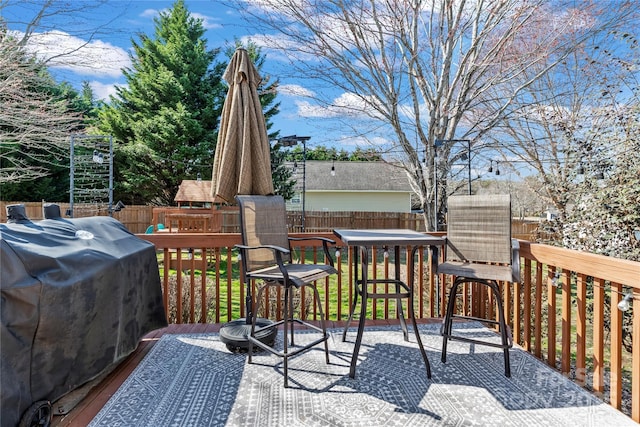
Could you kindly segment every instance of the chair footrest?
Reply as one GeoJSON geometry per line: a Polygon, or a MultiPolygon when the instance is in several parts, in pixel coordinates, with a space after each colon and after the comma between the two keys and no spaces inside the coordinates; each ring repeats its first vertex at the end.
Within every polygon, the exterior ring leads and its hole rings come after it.
{"type": "Polygon", "coordinates": [[[511,340],[508,341],[510,342],[506,345],[499,343],[492,342],[476,339],[468,338],[463,336],[442,334],[445,337],[450,340],[462,341],[465,342],[478,344],[503,349],[512,348],[513,344],[511,340]]]}
{"type": "Polygon", "coordinates": [[[250,341],[255,345],[277,356],[282,357],[290,357],[303,352],[309,350],[313,347],[329,339],[329,335],[328,333],[323,336],[313,341],[302,346],[291,349],[291,347],[287,353],[283,351],[279,351],[272,347],[249,335],[248,340],[250,341]]]}
{"type": "Polygon", "coordinates": [[[499,321],[491,319],[483,318],[473,316],[469,316],[463,315],[455,314],[451,316],[452,319],[455,318],[478,321],[479,322],[491,324],[495,325],[499,325],[500,323],[499,321]]]}
{"type": "Polygon", "coordinates": [[[406,298],[410,297],[410,293],[405,292],[399,293],[389,292],[391,293],[372,293],[368,292],[367,294],[367,298],[370,299],[381,299],[402,298],[406,298]]]}
{"type": "MultiPolygon", "coordinates": [[[[395,284],[403,286],[403,287],[408,288],[408,287],[406,283],[400,280],[385,278],[381,278],[377,279],[368,279],[367,282],[369,284],[395,284]]],[[[362,282],[360,279],[357,283],[361,286],[362,282]]]]}
{"type": "MultiPolygon", "coordinates": [[[[293,319],[289,319],[289,323],[295,323],[306,327],[314,330],[318,332],[323,332],[322,328],[315,325],[307,322],[300,319],[295,318],[293,319]]],[[[269,329],[280,326],[280,325],[284,324],[284,320],[280,320],[272,323],[263,327],[255,327],[254,335],[261,331],[269,329]]]]}
{"type": "MultiPolygon", "coordinates": [[[[496,325],[501,326],[500,322],[495,320],[477,317],[473,316],[468,316],[456,314],[451,315],[451,319],[457,318],[462,319],[469,320],[473,320],[477,321],[496,325]]],[[[481,340],[477,340],[463,337],[445,334],[444,329],[445,324],[445,320],[443,320],[440,330],[440,335],[447,338],[452,339],[456,339],[460,341],[474,342],[482,344],[486,342],[481,340]]],[[[508,344],[507,346],[500,344],[486,344],[488,345],[497,347],[502,348],[513,348],[513,337],[511,329],[509,325],[504,325],[508,344]]]]}

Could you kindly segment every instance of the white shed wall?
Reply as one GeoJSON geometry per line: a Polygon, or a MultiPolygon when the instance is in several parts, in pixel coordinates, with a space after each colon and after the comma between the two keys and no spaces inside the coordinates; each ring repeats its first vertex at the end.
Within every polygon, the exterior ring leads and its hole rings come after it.
{"type": "Polygon", "coordinates": [[[306,192],[306,211],[358,211],[381,212],[411,212],[411,198],[410,193],[398,192],[369,192],[365,191],[349,192],[314,192],[306,192]]]}

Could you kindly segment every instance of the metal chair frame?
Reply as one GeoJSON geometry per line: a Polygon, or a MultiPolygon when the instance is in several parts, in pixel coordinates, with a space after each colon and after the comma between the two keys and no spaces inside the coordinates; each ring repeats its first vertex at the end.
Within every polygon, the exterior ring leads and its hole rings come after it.
{"type": "Polygon", "coordinates": [[[441,361],[446,363],[447,344],[450,339],[495,347],[503,349],[505,372],[505,376],[511,377],[509,350],[513,345],[512,333],[505,319],[500,282],[520,282],[519,247],[517,240],[511,238],[511,210],[510,195],[493,195],[491,196],[451,196],[448,201],[448,218],[444,262],[438,264],[437,256],[432,257],[434,263],[433,268],[440,275],[451,275],[455,277],[450,291],[445,315],[441,331],[443,338],[441,361]],[[496,305],[498,320],[454,313],[459,286],[465,283],[476,283],[487,287],[493,296],[496,305]],[[473,320],[498,326],[501,339],[500,344],[453,334],[453,320],[457,318],[473,320]]]}
{"type": "MultiPolygon", "coordinates": [[[[242,279],[249,289],[251,280],[263,280],[263,285],[259,287],[255,301],[260,301],[266,289],[274,286],[284,288],[283,316],[281,320],[262,327],[257,326],[257,310],[253,308],[251,316],[251,329],[249,337],[248,363],[252,363],[252,356],[255,345],[283,359],[284,387],[288,387],[288,358],[306,351],[319,344],[324,342],[325,360],[329,364],[328,335],[326,328],[326,324],[319,293],[314,282],[336,273],[333,260],[329,252],[329,244],[336,244],[333,240],[321,237],[289,238],[286,222],[286,209],[284,199],[280,196],[242,196],[235,197],[240,207],[241,232],[243,244],[234,246],[240,250],[243,270],[242,279]],[[330,264],[299,264],[293,263],[290,241],[321,240],[324,254],[330,264]],[[293,308],[294,290],[307,287],[313,291],[313,296],[320,319],[320,327],[299,318],[295,318],[293,308]],[[279,351],[274,347],[259,340],[260,332],[282,325],[283,334],[283,350],[279,351]],[[295,348],[294,331],[294,324],[302,325],[321,333],[321,337],[301,346],[295,348]]],[[[248,295],[247,304],[255,304],[248,295]]]]}

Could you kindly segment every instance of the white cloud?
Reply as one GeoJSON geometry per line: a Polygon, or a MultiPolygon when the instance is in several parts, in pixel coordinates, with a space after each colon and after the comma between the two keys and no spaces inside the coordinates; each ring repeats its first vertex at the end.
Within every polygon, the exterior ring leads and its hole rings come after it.
{"type": "Polygon", "coordinates": [[[153,18],[159,15],[159,11],[156,9],[146,9],[138,16],[146,18],[153,18]]]}
{"type": "Polygon", "coordinates": [[[344,93],[332,101],[331,105],[322,105],[312,104],[306,101],[295,101],[298,108],[298,114],[303,117],[313,118],[334,117],[367,118],[371,118],[375,113],[370,106],[360,97],[352,93],[344,93]]]}
{"type": "Polygon", "coordinates": [[[99,40],[89,42],[64,32],[58,31],[52,31],[43,33],[35,33],[28,39],[27,50],[46,62],[49,67],[68,70],[78,74],[116,78],[121,76],[123,67],[130,67],[131,63],[127,52],[123,49],[106,42],[99,40]]]}
{"type": "Polygon", "coordinates": [[[282,62],[286,64],[297,61],[304,62],[316,62],[320,59],[315,55],[305,52],[299,48],[299,42],[289,37],[278,34],[252,34],[254,35],[242,36],[238,39],[245,45],[250,42],[261,48],[263,53],[267,55],[270,62],[282,62]]]}
{"type": "Polygon", "coordinates": [[[338,115],[329,109],[315,105],[313,105],[307,101],[295,101],[298,110],[297,112],[299,116],[303,117],[312,118],[331,117],[335,117],[338,115]]]}
{"type": "Polygon", "coordinates": [[[383,137],[375,136],[360,136],[346,135],[341,137],[336,141],[340,146],[345,147],[357,147],[366,149],[369,148],[383,147],[388,146],[392,142],[388,139],[383,137]]]}
{"type": "MultiPolygon", "coordinates": [[[[94,95],[97,100],[103,100],[108,101],[110,95],[116,95],[116,83],[105,84],[97,81],[91,81],[89,84],[92,90],[94,95]]],[[[125,86],[123,85],[117,85],[120,86],[125,86]]]]}
{"type": "Polygon", "coordinates": [[[342,109],[351,112],[352,115],[362,115],[365,110],[369,108],[363,99],[359,96],[353,93],[342,93],[339,97],[335,99],[333,103],[337,109],[342,109]]]}
{"type": "Polygon", "coordinates": [[[278,86],[278,93],[282,95],[292,96],[305,97],[310,97],[314,95],[313,91],[310,90],[299,85],[293,84],[286,84],[278,86]]]}
{"type": "Polygon", "coordinates": [[[202,19],[203,28],[208,30],[209,29],[218,29],[222,28],[222,25],[212,21],[215,19],[203,14],[193,12],[192,14],[191,12],[192,17],[196,18],[197,19],[202,19]]]}

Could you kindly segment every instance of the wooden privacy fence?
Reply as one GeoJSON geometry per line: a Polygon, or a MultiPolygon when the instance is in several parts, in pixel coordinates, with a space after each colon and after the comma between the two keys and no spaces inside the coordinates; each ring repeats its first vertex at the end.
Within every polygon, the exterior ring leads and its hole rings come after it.
{"type": "MultiPolygon", "coordinates": [[[[113,213],[113,217],[120,221],[133,233],[145,233],[151,225],[156,232],[160,223],[168,230],[183,232],[212,232],[239,233],[239,221],[237,207],[225,207],[215,210],[208,208],[193,208],[161,207],[134,205],[113,213]]],[[[305,213],[305,232],[328,232],[336,228],[365,229],[405,228],[425,232],[424,218],[422,214],[393,212],[362,212],[340,211],[336,212],[310,211],[305,213]]],[[[512,223],[512,233],[515,238],[531,240],[539,222],[514,219],[512,223]]],[[[108,212],[106,205],[74,204],[74,217],[83,217],[99,215],[106,216],[108,212]]],[[[28,217],[33,220],[43,220],[43,206],[45,202],[25,202],[25,209],[28,217]]],[[[291,232],[302,232],[302,211],[288,211],[288,222],[291,232]]],[[[21,202],[0,202],[0,222],[6,222],[6,205],[19,203],[21,202]]],[[[65,213],[69,207],[69,203],[56,203],[60,205],[62,216],[66,217],[65,213]]]]}
{"type": "MultiPolygon", "coordinates": [[[[522,283],[510,285],[502,284],[505,314],[513,332],[514,342],[579,384],[593,391],[614,407],[621,409],[640,423],[640,263],[540,244],[521,241],[522,283]],[[617,305],[626,293],[631,293],[635,307],[625,312],[618,310],[617,305]],[[625,349],[622,341],[631,338],[634,345],[631,352],[625,349]]],[[[225,322],[245,315],[244,302],[245,291],[239,280],[239,264],[233,246],[241,241],[238,234],[205,234],[159,233],[139,236],[154,243],[158,250],[166,310],[171,321],[179,323],[209,322],[214,323],[225,322]]],[[[341,253],[335,264],[339,274],[318,284],[324,310],[330,320],[345,320],[354,297],[353,291],[352,248],[347,248],[331,233],[313,233],[336,240],[341,253]]],[[[421,318],[442,316],[450,280],[436,280],[430,269],[429,250],[418,250],[416,266],[415,313],[421,318]]],[[[480,312],[495,317],[488,295],[468,284],[457,310],[470,314],[480,312]]],[[[373,251],[370,277],[394,278],[393,260],[383,255],[382,247],[373,251]]],[[[371,319],[397,319],[395,303],[386,300],[374,301],[369,309],[371,319]]],[[[322,251],[318,246],[293,247],[296,257],[303,260],[322,261],[322,251]]],[[[279,295],[268,295],[259,304],[265,317],[280,318],[279,306],[271,303],[279,295]]],[[[313,307],[308,295],[300,294],[300,307],[313,307]]],[[[407,277],[407,263],[403,258],[400,277],[407,277]]],[[[303,315],[310,319],[317,319],[317,313],[304,311],[303,315]]],[[[298,238],[304,234],[290,234],[298,238]]]]}
{"type": "MultiPolygon", "coordinates": [[[[305,232],[327,232],[337,228],[350,229],[410,229],[418,231],[425,231],[424,217],[420,214],[393,212],[326,211],[311,211],[305,213],[305,232]]],[[[289,224],[293,224],[293,231],[298,232],[302,232],[302,213],[299,211],[289,212],[289,224]]]]}
{"type": "MultiPolygon", "coordinates": [[[[113,212],[113,217],[121,222],[133,233],[144,233],[147,228],[151,223],[152,215],[152,206],[128,206],[117,212],[113,212]]],[[[0,222],[7,222],[6,206],[13,204],[23,204],[28,218],[35,221],[43,219],[43,207],[47,202],[12,202],[0,201],[0,222]]],[[[82,204],[74,203],[74,217],[78,218],[94,216],[109,216],[107,204],[82,204]]],[[[70,206],[70,203],[54,202],[60,206],[61,213],[64,218],[68,218],[66,213],[70,206]]]]}

